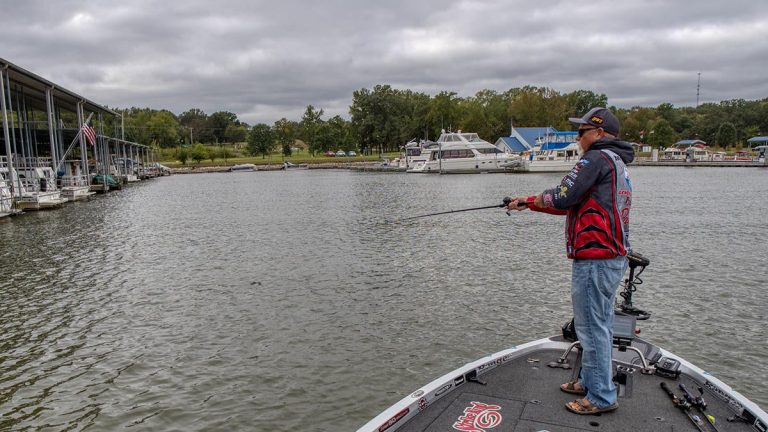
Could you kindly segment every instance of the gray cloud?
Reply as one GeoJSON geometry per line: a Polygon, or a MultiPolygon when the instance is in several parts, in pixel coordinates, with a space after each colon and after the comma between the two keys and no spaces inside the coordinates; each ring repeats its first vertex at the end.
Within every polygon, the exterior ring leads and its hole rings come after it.
{"type": "Polygon", "coordinates": [[[234,111],[243,121],[270,123],[282,117],[297,119],[308,103],[325,110],[328,116],[347,113],[353,90],[382,83],[432,94],[446,89],[467,97],[484,88],[501,91],[525,85],[547,86],[562,92],[584,89],[607,94],[610,103],[619,106],[654,106],[667,101],[678,106],[695,104],[697,72],[701,72],[702,102],[737,98],[754,99],[768,97],[768,2],[737,0],[726,3],[704,0],[699,2],[646,0],[627,2],[596,0],[588,2],[556,1],[403,1],[270,1],[168,2],[146,0],[129,2],[71,0],[14,2],[3,0],[3,24],[0,28],[0,56],[95,101],[112,107],[149,106],[179,113],[190,108],[234,111]]]}

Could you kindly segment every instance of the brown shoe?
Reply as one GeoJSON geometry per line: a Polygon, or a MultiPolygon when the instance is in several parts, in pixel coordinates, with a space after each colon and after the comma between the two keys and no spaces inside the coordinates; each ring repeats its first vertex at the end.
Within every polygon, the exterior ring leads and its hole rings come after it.
{"type": "Polygon", "coordinates": [[[600,408],[594,405],[586,398],[577,399],[565,405],[568,410],[576,414],[583,415],[591,415],[608,412],[614,411],[618,408],[618,404],[616,403],[606,407],[600,408]]]}
{"type": "Polygon", "coordinates": [[[587,394],[584,388],[578,380],[561,384],[560,387],[561,391],[572,394],[581,395],[583,396],[587,394]]]}

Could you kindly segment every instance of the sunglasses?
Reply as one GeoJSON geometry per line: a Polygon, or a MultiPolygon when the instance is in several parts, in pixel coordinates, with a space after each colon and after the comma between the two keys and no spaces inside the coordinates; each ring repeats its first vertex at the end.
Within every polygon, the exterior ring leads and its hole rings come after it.
{"type": "Polygon", "coordinates": [[[578,137],[582,137],[586,132],[593,130],[599,129],[601,128],[580,128],[582,129],[578,129],[578,137]]]}

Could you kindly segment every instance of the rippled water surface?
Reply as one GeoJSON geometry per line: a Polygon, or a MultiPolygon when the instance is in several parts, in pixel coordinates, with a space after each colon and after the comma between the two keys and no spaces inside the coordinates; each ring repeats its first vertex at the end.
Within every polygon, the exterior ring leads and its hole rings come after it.
{"type": "MultiPolygon", "coordinates": [[[[560,181],[558,174],[445,176],[314,170],[298,172],[211,174],[159,178],[56,211],[28,214],[0,223],[0,430],[271,430],[353,430],[414,389],[467,362],[513,345],[554,334],[570,315],[570,264],[564,253],[563,218],[523,211],[508,217],[501,209],[459,213],[391,225],[383,221],[424,213],[494,204],[506,195],[535,193],[560,181]]],[[[766,323],[768,173],[767,169],[633,168],[632,244],[652,261],[634,303],[653,312],[653,318],[643,325],[643,336],[705,368],[765,408],[768,404],[766,323]]]]}

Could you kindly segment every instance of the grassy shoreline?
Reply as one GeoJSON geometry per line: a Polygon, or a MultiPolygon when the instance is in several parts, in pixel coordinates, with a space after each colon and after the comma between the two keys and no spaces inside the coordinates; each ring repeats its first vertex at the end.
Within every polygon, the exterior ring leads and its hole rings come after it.
{"type": "Polygon", "coordinates": [[[249,157],[239,157],[223,159],[205,160],[198,163],[188,161],[186,165],[177,160],[158,161],[162,164],[173,169],[185,168],[228,167],[240,164],[245,164],[249,163],[259,166],[266,166],[281,165],[285,161],[297,164],[344,164],[348,163],[377,162],[384,158],[392,159],[398,157],[398,153],[393,152],[382,155],[360,155],[352,157],[330,157],[319,155],[313,157],[308,154],[301,154],[283,158],[281,154],[274,154],[264,158],[259,156],[249,157]]]}

